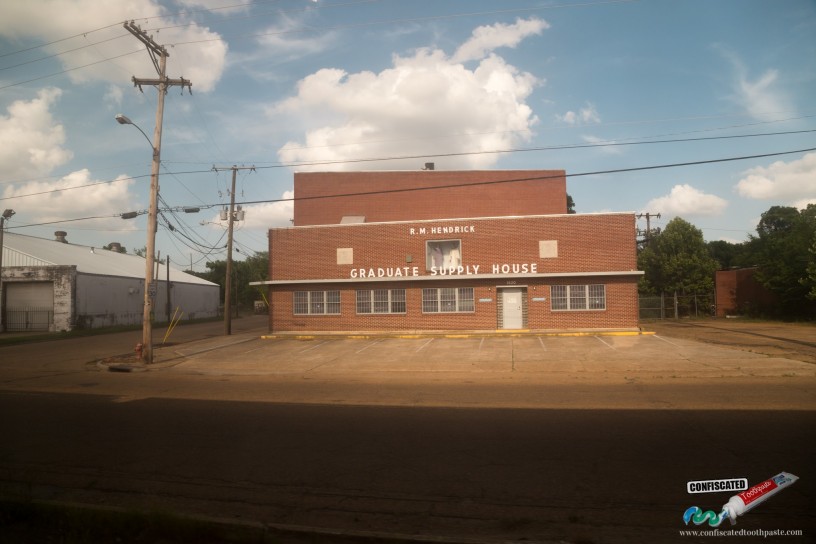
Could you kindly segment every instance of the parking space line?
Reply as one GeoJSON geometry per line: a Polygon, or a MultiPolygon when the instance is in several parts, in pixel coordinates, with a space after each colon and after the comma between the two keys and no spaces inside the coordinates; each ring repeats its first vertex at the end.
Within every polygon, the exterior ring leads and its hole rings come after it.
{"type": "Polygon", "coordinates": [[[682,347],[680,345],[670,341],[662,337],[657,335],[653,335],[653,337],[659,339],[676,347],[682,347]]]}
{"type": "Polygon", "coordinates": [[[322,342],[321,342],[311,347],[306,349],[299,352],[297,353],[304,353],[310,351],[319,347],[329,342],[329,340],[327,340],[322,342]]]}
{"type": "Polygon", "coordinates": [[[483,343],[484,345],[485,338],[483,337],[480,342],[479,347],[479,351],[483,350],[482,349],[483,343]]]}
{"type": "Polygon", "coordinates": [[[596,339],[611,349],[615,350],[617,348],[615,348],[611,345],[603,340],[599,337],[598,336],[594,336],[596,339]]]}
{"type": "Polygon", "coordinates": [[[370,347],[371,347],[384,341],[383,339],[380,339],[369,344],[359,350],[354,353],[357,353],[358,354],[367,349],[370,347]]]}
{"type": "Polygon", "coordinates": [[[434,338],[431,338],[424,344],[417,349],[416,352],[418,352],[425,348],[427,346],[432,342],[433,342],[434,338]]]}
{"type": "Polygon", "coordinates": [[[544,351],[547,351],[547,349],[543,341],[542,337],[539,336],[538,339],[541,346],[544,351]]]}

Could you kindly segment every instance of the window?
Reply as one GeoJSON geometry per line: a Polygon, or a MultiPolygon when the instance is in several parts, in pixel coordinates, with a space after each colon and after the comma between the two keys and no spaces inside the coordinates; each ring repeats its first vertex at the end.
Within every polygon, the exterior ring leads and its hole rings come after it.
{"type": "Polygon", "coordinates": [[[439,313],[470,312],[474,311],[474,288],[425,288],[423,292],[422,308],[424,313],[439,313]]]}
{"type": "Polygon", "coordinates": [[[601,310],[605,309],[605,285],[588,285],[588,308],[591,310],[601,310]]]}
{"type": "Polygon", "coordinates": [[[426,270],[449,268],[455,268],[461,265],[462,261],[461,250],[461,240],[439,240],[437,241],[426,241],[426,270]]]}
{"type": "Polygon", "coordinates": [[[605,285],[553,285],[551,288],[551,304],[552,310],[605,310],[605,285]]]}
{"type": "Polygon", "coordinates": [[[340,291],[294,291],[293,308],[294,315],[325,315],[329,314],[340,315],[340,291]]]}
{"type": "Polygon", "coordinates": [[[395,289],[393,290],[381,289],[375,290],[357,290],[357,314],[387,314],[406,313],[406,298],[404,289],[395,289]]]}

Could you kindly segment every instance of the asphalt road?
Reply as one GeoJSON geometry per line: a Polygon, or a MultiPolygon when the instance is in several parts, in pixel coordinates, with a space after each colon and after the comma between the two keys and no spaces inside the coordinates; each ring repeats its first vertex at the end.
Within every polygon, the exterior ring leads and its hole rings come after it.
{"type": "Polygon", "coordinates": [[[693,505],[718,511],[727,495],[687,495],[686,481],[745,476],[754,484],[786,469],[802,478],[795,485],[739,521],[737,529],[798,529],[813,538],[816,520],[811,508],[816,477],[812,446],[816,441],[816,415],[812,412],[553,410],[518,410],[295,405],[155,399],[122,402],[101,396],[28,393],[1,393],[0,476],[4,495],[183,512],[266,522],[365,531],[522,540],[564,540],[568,542],[663,542],[679,539],[684,509],[693,505]]]}
{"type": "MultiPolygon", "coordinates": [[[[709,528],[683,525],[682,514],[691,505],[718,511],[731,493],[687,494],[686,481],[743,477],[753,484],[786,470],[801,480],[738,520],[736,531],[802,530],[803,535],[778,538],[785,543],[814,541],[816,519],[812,509],[816,495],[816,411],[812,410],[813,377],[787,376],[789,365],[775,378],[741,376],[666,385],[660,375],[640,384],[621,379],[607,384],[563,381],[554,385],[517,372],[483,372],[468,379],[457,373],[373,373],[363,380],[339,380],[337,370],[315,381],[306,374],[281,376],[205,374],[188,372],[230,352],[215,350],[164,371],[127,374],[100,372],[85,365],[127,338],[92,338],[0,349],[0,496],[129,507],[318,529],[441,537],[442,541],[462,541],[463,537],[487,541],[598,543],[709,541],[681,535],[679,531],[709,528]],[[519,396],[530,399],[530,409],[514,408],[519,396]],[[453,398],[445,407],[424,401],[453,398]],[[377,402],[348,402],[366,395],[377,402]],[[717,397],[706,410],[703,396],[717,397]]],[[[625,368],[626,349],[614,350],[592,338],[625,368]]],[[[702,346],[712,360],[741,355],[702,346]]],[[[680,356],[693,359],[697,347],[677,342],[680,356]]],[[[785,362],[756,356],[755,361],[773,370],[785,362]]],[[[382,345],[360,344],[353,348],[369,355],[382,345]]],[[[219,334],[217,325],[198,339],[219,334]]],[[[242,353],[257,349],[247,342],[242,353]]]]}

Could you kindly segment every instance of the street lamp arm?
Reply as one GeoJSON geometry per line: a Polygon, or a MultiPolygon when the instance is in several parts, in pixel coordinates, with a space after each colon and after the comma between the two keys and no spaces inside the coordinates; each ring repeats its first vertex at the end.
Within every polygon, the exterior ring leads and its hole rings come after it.
{"type": "Polygon", "coordinates": [[[131,125],[138,129],[143,135],[148,142],[155,156],[157,152],[157,150],[148,136],[139,126],[125,115],[120,113],[115,116],[116,121],[120,124],[124,125],[126,124],[131,125]]]}

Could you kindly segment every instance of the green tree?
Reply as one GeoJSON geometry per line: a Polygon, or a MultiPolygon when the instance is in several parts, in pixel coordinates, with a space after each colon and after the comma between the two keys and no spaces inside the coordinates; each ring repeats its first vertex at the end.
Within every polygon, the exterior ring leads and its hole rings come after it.
{"type": "MultiPolygon", "coordinates": [[[[240,307],[251,308],[255,300],[262,300],[264,291],[261,287],[248,285],[251,282],[268,280],[269,266],[268,252],[259,252],[243,260],[233,260],[232,267],[233,282],[232,280],[233,304],[240,307]]],[[[220,295],[222,302],[224,298],[224,292],[226,277],[226,260],[206,262],[207,272],[195,272],[194,275],[220,285],[220,295]]]]}
{"type": "Polygon", "coordinates": [[[807,297],[812,300],[816,300],[816,236],[814,236],[813,243],[809,251],[810,255],[808,266],[806,270],[806,275],[802,282],[805,287],[809,289],[807,297]]]}
{"type": "Polygon", "coordinates": [[[743,243],[737,244],[725,241],[719,240],[706,243],[711,256],[718,264],[718,269],[726,269],[734,267],[742,266],[743,257],[747,250],[747,244],[743,243]]]}
{"type": "Polygon", "coordinates": [[[812,260],[811,250],[816,236],[816,205],[810,204],[806,209],[800,211],[793,207],[781,206],[773,206],[763,214],[757,226],[757,236],[752,236],[749,244],[751,260],[758,266],[757,279],[765,288],[776,295],[779,301],[777,312],[781,317],[795,317],[812,316],[816,306],[808,296],[810,289],[808,268],[812,260]]]}
{"type": "Polygon", "coordinates": [[[573,198],[571,195],[567,194],[567,213],[570,214],[575,214],[576,212],[575,207],[575,203],[573,198]]]}
{"type": "Polygon", "coordinates": [[[645,273],[641,283],[641,291],[648,294],[672,293],[685,294],[712,293],[714,286],[714,273],[717,268],[717,263],[710,255],[703,237],[702,231],[681,218],[677,217],[669,222],[660,234],[652,238],[651,243],[641,251],[638,257],[639,268],[645,273]]]}

